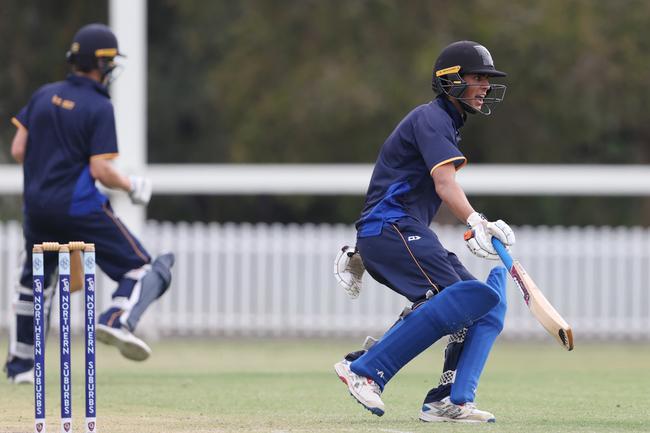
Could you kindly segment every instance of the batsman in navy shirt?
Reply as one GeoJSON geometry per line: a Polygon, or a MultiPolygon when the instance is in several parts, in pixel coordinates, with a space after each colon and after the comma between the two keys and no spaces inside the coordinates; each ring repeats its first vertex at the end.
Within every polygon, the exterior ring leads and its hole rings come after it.
{"type": "Polygon", "coordinates": [[[408,362],[443,336],[450,335],[442,376],[438,385],[426,394],[419,419],[429,422],[441,421],[494,422],[495,415],[475,408],[474,400],[479,378],[495,339],[501,331],[506,310],[505,287],[506,268],[495,266],[485,282],[475,279],[455,255],[444,247],[430,226],[442,203],[469,228],[464,237],[470,250],[480,258],[499,259],[490,241],[493,235],[509,247],[516,239],[510,227],[501,220],[491,222],[474,210],[456,179],[456,172],[468,163],[460,147],[460,131],[470,114],[490,115],[493,104],[503,101],[505,85],[490,83],[490,79],[507,75],[495,69],[491,55],[485,47],[473,41],[458,41],[446,47],[435,61],[432,83],[437,96],[433,101],[415,108],[400,121],[381,147],[370,182],[361,216],[356,223],[357,235],[356,248],[337,258],[339,280],[351,295],[359,294],[363,267],[376,280],[408,299],[412,304],[379,341],[347,356],[334,368],[354,398],[375,415],[382,416],[386,409],[380,397],[390,379],[408,362]],[[363,266],[353,265],[356,255],[360,255],[363,266]]]}
{"type": "MultiPolygon", "coordinates": [[[[116,346],[125,357],[136,360],[146,359],[151,352],[147,344],[132,333],[143,311],[168,288],[171,277],[170,269],[173,263],[173,254],[159,256],[153,263],[149,254],[138,239],[129,231],[113,212],[107,197],[98,190],[96,182],[128,193],[134,204],[147,205],[151,195],[151,184],[148,179],[137,176],[124,176],[110,163],[118,154],[114,111],[107,88],[115,65],[114,58],[120,55],[116,37],[106,25],[91,24],[81,28],[75,35],[67,56],[72,70],[65,80],[44,85],[35,92],[27,104],[12,120],[17,129],[11,148],[13,159],[23,164],[24,184],[24,232],[26,258],[14,297],[15,318],[13,322],[6,371],[9,378],[14,383],[33,381],[33,311],[31,251],[34,244],[50,241],[65,243],[72,241],[95,243],[97,264],[117,285],[111,306],[99,316],[96,334],[99,340],[116,346]]],[[[45,253],[45,317],[48,321],[54,291],[52,275],[57,267],[56,253],[45,253]]]]}

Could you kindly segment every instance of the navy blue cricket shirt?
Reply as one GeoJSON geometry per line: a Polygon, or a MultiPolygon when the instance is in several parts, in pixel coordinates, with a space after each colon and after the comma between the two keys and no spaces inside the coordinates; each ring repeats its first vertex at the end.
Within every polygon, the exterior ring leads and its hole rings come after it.
{"type": "Polygon", "coordinates": [[[101,210],[107,198],[97,190],[88,166],[91,158],[113,158],[117,156],[117,141],[113,106],[105,86],[91,79],[71,74],[66,80],[44,85],[33,94],[29,102],[11,121],[18,127],[28,129],[28,139],[23,167],[24,177],[24,200],[25,212],[33,214],[47,214],[84,215],[101,210]]]}
{"type": "Polygon", "coordinates": [[[375,236],[381,234],[383,223],[396,221],[405,216],[409,216],[426,225],[430,225],[441,204],[441,198],[437,195],[431,174],[439,166],[453,162],[458,170],[467,163],[466,158],[458,148],[460,137],[459,130],[464,122],[463,117],[447,98],[439,97],[429,103],[416,107],[401,121],[383,144],[374,168],[361,217],[356,224],[359,237],[375,236]]]}

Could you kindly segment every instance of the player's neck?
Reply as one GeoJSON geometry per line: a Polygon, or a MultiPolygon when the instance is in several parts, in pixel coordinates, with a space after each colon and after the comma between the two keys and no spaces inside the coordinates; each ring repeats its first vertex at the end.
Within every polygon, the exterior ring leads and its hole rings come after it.
{"type": "Polygon", "coordinates": [[[93,80],[97,82],[101,83],[101,75],[99,71],[95,69],[88,72],[77,71],[73,71],[74,75],[85,77],[93,80]]]}
{"type": "Polygon", "coordinates": [[[449,99],[452,104],[457,110],[460,114],[464,116],[464,110],[460,102],[457,98],[450,97],[449,99]]]}

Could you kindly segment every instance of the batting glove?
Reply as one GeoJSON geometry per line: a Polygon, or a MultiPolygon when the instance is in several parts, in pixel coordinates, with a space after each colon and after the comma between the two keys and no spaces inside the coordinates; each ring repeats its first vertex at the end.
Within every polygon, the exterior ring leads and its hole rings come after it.
{"type": "Polygon", "coordinates": [[[129,176],[131,188],[129,192],[129,196],[133,204],[142,205],[146,206],[149,202],[152,194],[152,184],[150,179],[144,177],[136,176],[129,176]]]}
{"type": "Polygon", "coordinates": [[[501,241],[507,248],[515,243],[515,235],[511,228],[502,220],[498,220],[494,222],[489,222],[481,213],[475,212],[467,218],[467,224],[469,229],[465,234],[465,240],[468,247],[471,252],[479,257],[497,261],[499,257],[491,242],[491,237],[495,237],[501,241]]]}

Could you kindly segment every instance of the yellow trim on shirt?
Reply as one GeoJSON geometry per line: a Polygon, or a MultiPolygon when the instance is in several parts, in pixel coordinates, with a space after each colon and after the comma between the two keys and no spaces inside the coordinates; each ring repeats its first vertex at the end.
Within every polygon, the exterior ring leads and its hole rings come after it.
{"type": "Polygon", "coordinates": [[[113,159],[115,158],[120,154],[116,153],[104,153],[106,154],[102,154],[92,155],[90,159],[92,160],[99,159],[113,159]]]}
{"type": "Polygon", "coordinates": [[[464,161],[460,164],[461,165],[455,166],[456,171],[460,170],[463,167],[467,164],[467,160],[465,157],[459,156],[457,157],[453,157],[438,163],[430,170],[430,175],[432,175],[434,170],[438,168],[443,165],[447,164],[451,162],[460,160],[464,161]]]}
{"type": "Polygon", "coordinates": [[[19,129],[23,129],[27,130],[27,129],[16,117],[12,117],[11,122],[14,125],[19,129]]]}

